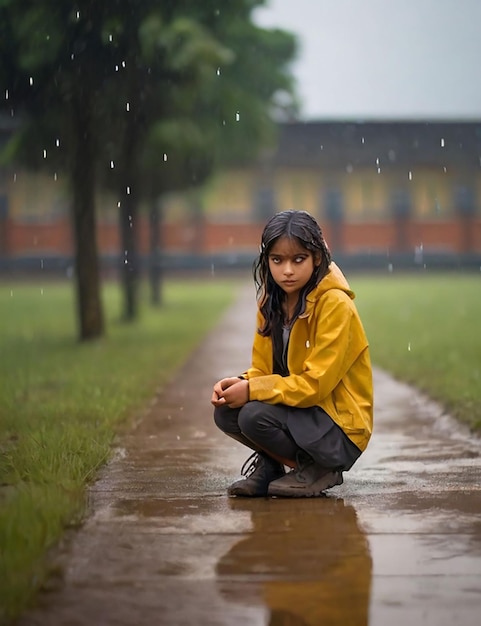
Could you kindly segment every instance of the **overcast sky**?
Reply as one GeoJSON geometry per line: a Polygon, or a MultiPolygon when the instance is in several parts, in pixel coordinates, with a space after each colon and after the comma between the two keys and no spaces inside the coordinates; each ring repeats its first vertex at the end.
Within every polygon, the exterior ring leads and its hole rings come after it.
{"type": "Polygon", "coordinates": [[[300,52],[293,68],[299,94],[303,103],[302,117],[306,119],[481,119],[481,0],[268,0],[266,6],[255,13],[256,22],[265,27],[277,26],[299,35],[300,52]]]}

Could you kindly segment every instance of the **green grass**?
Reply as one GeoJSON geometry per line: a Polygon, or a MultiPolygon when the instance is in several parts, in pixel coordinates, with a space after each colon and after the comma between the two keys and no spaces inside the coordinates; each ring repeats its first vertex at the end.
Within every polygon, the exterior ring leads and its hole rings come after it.
{"type": "Polygon", "coordinates": [[[481,275],[456,273],[431,274],[427,273],[416,275],[397,275],[360,277],[355,275],[351,280],[351,285],[356,292],[356,300],[370,343],[373,362],[398,378],[414,385],[442,404],[452,415],[469,425],[474,430],[481,431],[481,275]]]}
{"type": "Polygon", "coordinates": [[[58,541],[67,526],[77,523],[85,512],[85,486],[109,456],[114,435],[173,374],[216,321],[233,296],[235,283],[208,281],[167,283],[165,287],[165,305],[157,310],[144,305],[139,323],[130,326],[118,322],[121,306],[118,286],[112,284],[104,286],[103,295],[107,319],[107,336],[99,341],[83,344],[77,343],[73,291],[70,285],[62,284],[0,286],[0,308],[2,315],[0,336],[0,619],[13,616],[25,607],[48,576],[47,550],[58,541]]]}

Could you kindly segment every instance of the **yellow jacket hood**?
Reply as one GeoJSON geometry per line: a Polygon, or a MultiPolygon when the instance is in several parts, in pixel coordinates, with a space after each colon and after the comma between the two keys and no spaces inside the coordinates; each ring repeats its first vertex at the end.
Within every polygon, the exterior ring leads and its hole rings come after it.
{"type": "Polygon", "coordinates": [[[355,294],[351,289],[346,278],[338,266],[333,262],[331,262],[328,273],[323,278],[313,291],[308,295],[307,300],[317,299],[320,295],[331,289],[339,289],[345,292],[351,299],[355,299],[355,294]]]}

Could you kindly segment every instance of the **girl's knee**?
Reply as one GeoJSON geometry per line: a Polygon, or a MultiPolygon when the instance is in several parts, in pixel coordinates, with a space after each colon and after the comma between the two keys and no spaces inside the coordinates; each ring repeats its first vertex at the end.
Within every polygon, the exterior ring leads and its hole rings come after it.
{"type": "Polygon", "coordinates": [[[239,433],[240,431],[238,423],[238,410],[229,408],[228,406],[223,406],[219,407],[215,407],[214,414],[214,421],[218,428],[225,433],[239,433]]]}
{"type": "Polygon", "coordinates": [[[263,402],[255,401],[250,401],[241,408],[238,418],[238,423],[241,431],[248,436],[256,431],[258,426],[259,417],[262,413],[263,402]]]}

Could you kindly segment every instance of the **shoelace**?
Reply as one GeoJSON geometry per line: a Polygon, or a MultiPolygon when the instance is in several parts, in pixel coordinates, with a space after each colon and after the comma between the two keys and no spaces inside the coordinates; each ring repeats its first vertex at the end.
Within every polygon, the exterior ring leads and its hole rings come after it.
{"type": "Polygon", "coordinates": [[[255,451],[244,463],[241,470],[241,475],[247,478],[254,472],[258,465],[259,461],[259,454],[255,451]]]}

